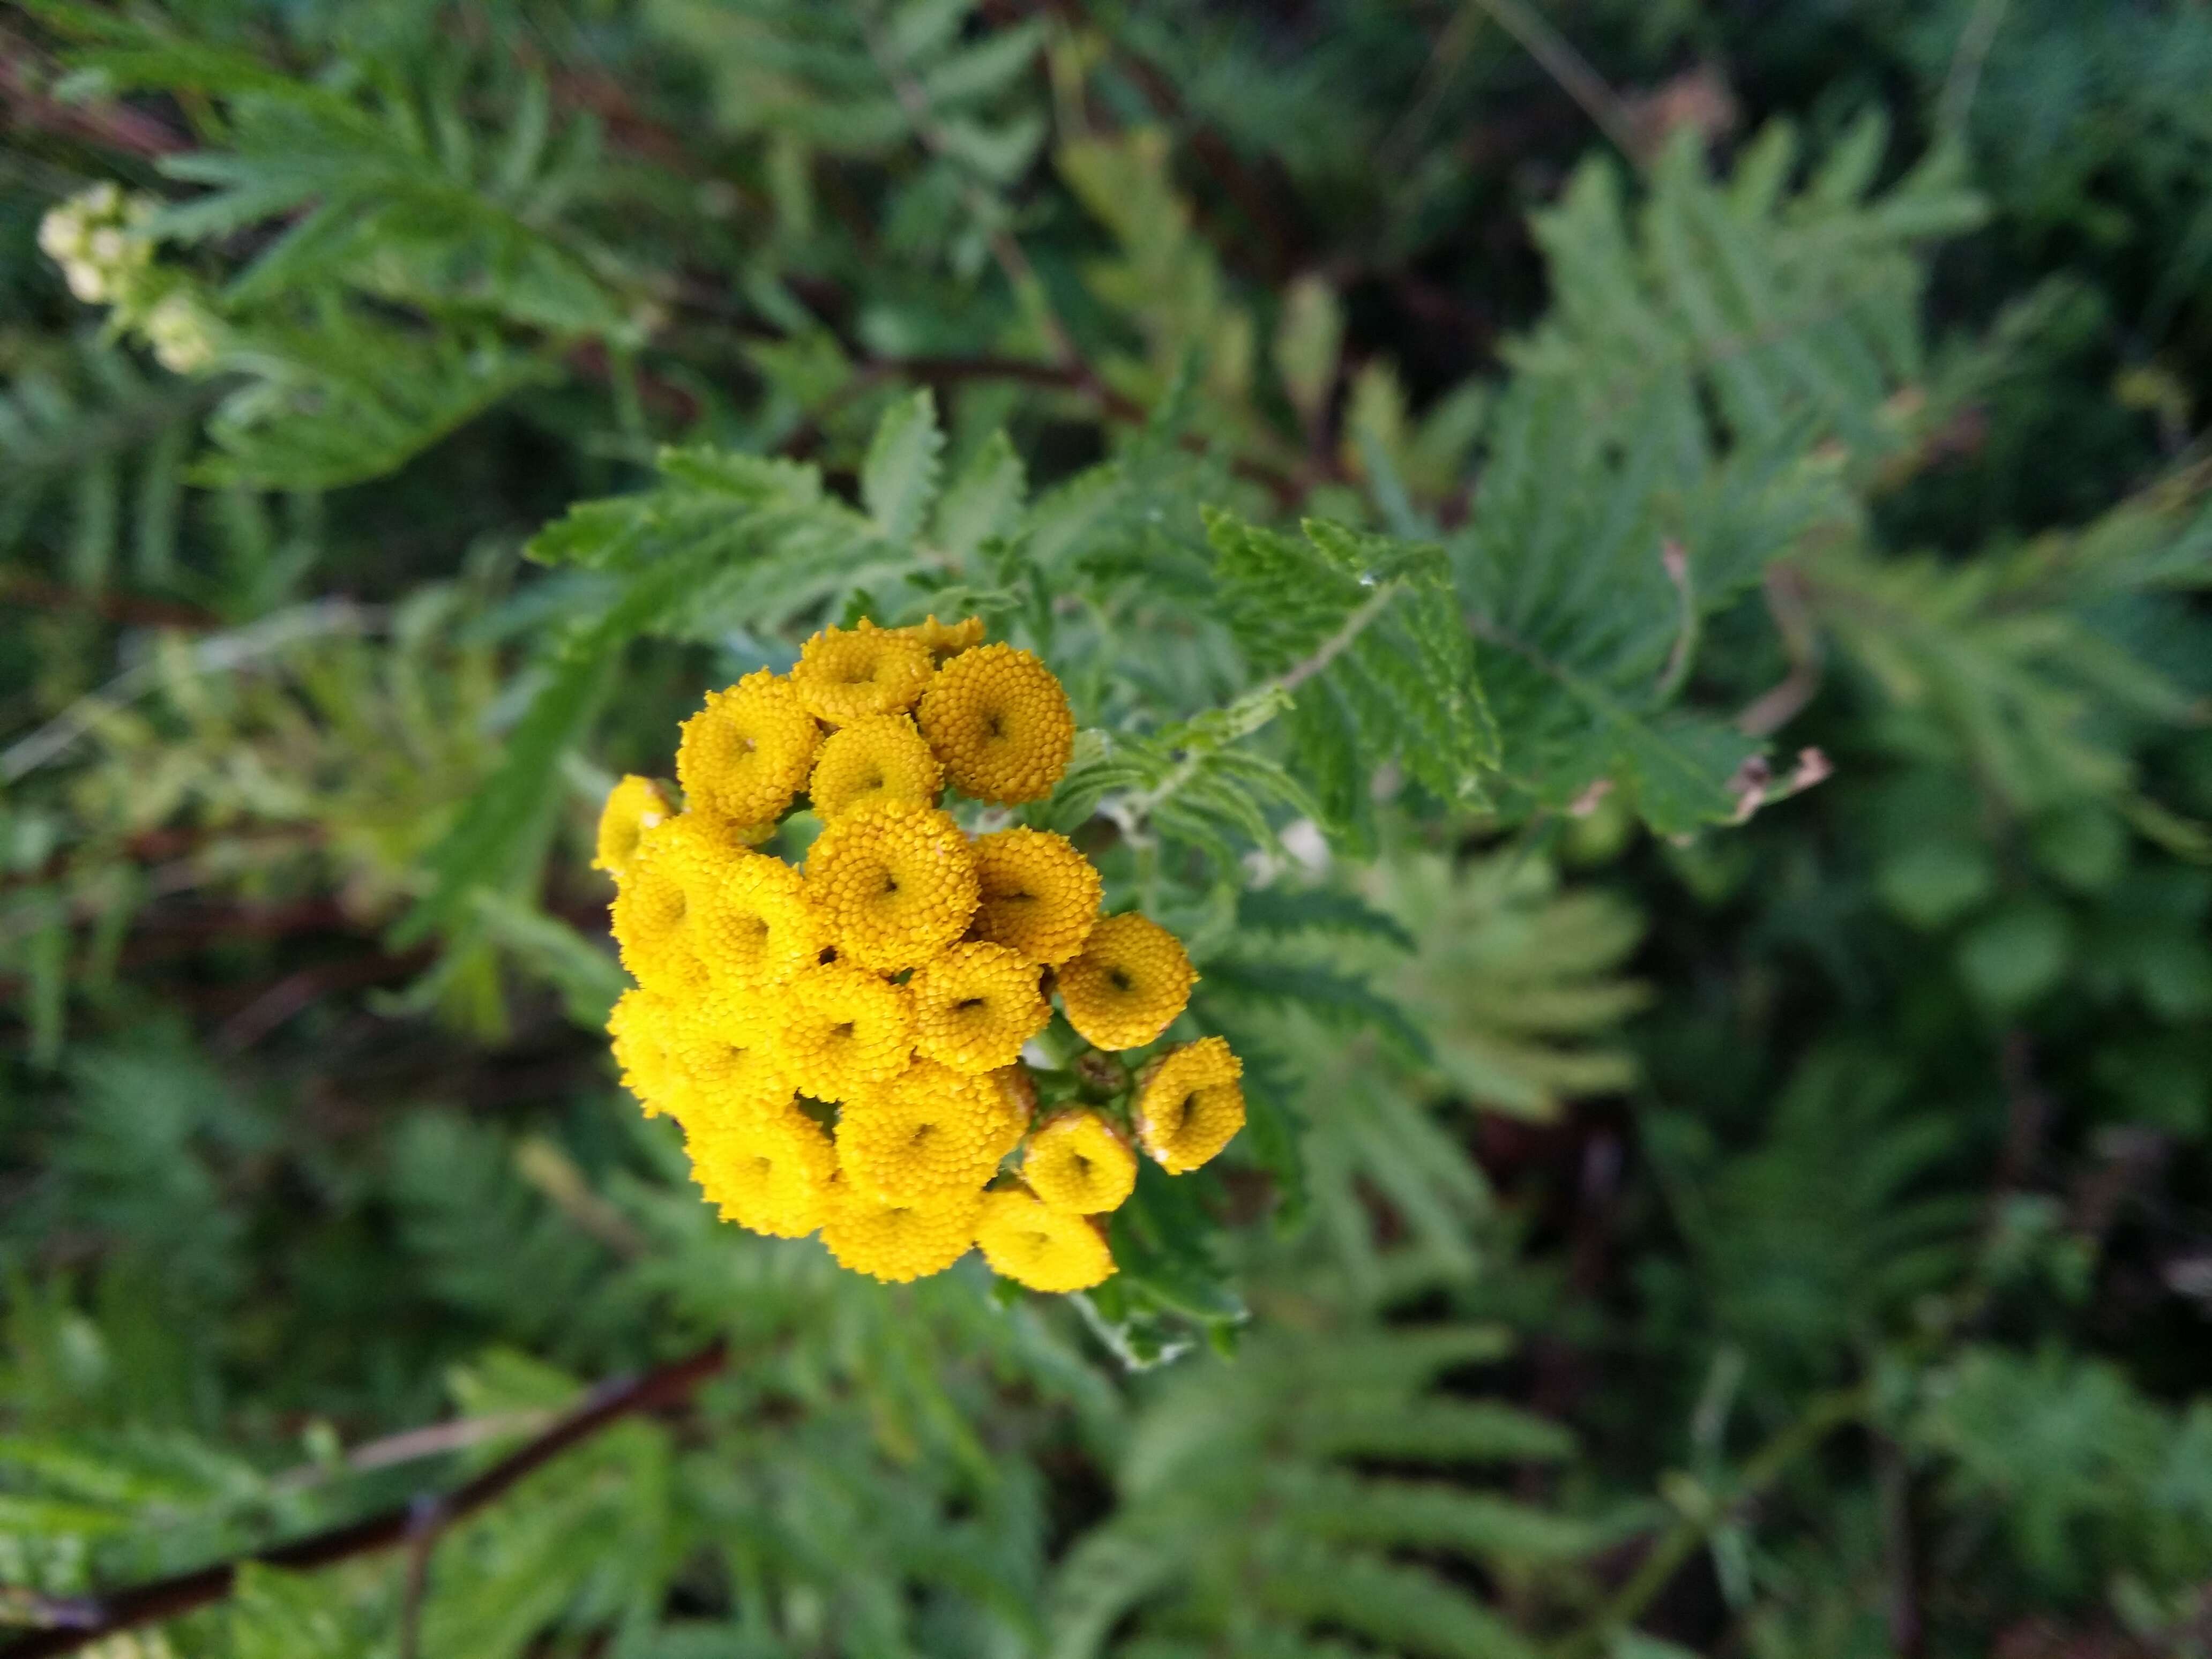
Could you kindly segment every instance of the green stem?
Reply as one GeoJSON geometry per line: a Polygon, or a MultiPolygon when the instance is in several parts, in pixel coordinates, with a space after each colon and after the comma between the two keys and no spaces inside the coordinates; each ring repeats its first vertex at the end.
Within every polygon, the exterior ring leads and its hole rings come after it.
{"type": "Polygon", "coordinates": [[[1031,1039],[1044,1051],[1050,1061],[1049,1068],[1030,1068],[1036,1074],[1071,1074],[1074,1059],[1086,1046],[1061,1018],[1054,1018],[1031,1039]]]}
{"type": "Polygon", "coordinates": [[[1682,1516],[1662,1535],[1635,1573],[1583,1627],[1561,1641],[1554,1650],[1554,1659],[1590,1659],[1603,1653],[1614,1633],[1629,1627],[1690,1558],[1703,1547],[1722,1520],[1768,1487],[1795,1462],[1814,1449],[1834,1429],[1864,1414],[1872,1401],[1871,1385],[1863,1383],[1818,1395],[1796,1421],[1781,1430],[1744,1464],[1733,1492],[1701,1516],[1682,1516]]]}

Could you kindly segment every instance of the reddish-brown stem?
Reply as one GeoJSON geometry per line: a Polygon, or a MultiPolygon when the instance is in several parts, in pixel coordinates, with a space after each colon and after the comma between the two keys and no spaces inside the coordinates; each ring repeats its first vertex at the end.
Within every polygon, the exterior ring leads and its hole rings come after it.
{"type": "Polygon", "coordinates": [[[56,611],[84,610],[119,626],[202,630],[221,626],[221,617],[194,605],[105,590],[89,590],[64,585],[29,573],[0,572],[0,599],[41,610],[56,611]]]}
{"type": "Polygon", "coordinates": [[[40,1610],[54,1623],[0,1647],[0,1659],[43,1659],[74,1652],[118,1632],[163,1620],[223,1600],[233,1592],[240,1567],[248,1563],[298,1571],[314,1569],[406,1543],[424,1558],[441,1532],[488,1505],[544,1464],[626,1416],[674,1404],[726,1365],[726,1346],[719,1340],[691,1355],[640,1376],[604,1382],[580,1406],[511,1454],[449,1493],[412,1501],[300,1540],[178,1575],[103,1595],[45,1600],[40,1610]]]}
{"type": "Polygon", "coordinates": [[[46,64],[42,55],[13,33],[0,32],[0,106],[5,106],[8,126],[46,132],[149,159],[190,148],[190,139],[158,118],[125,104],[107,100],[75,104],[54,99],[45,92],[46,64]]]}

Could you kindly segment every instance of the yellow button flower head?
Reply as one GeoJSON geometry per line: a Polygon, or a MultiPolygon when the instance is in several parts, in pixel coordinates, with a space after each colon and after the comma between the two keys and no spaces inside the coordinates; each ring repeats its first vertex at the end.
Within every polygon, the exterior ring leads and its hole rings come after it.
{"type": "Polygon", "coordinates": [[[1039,991],[1040,968],[1013,950],[989,943],[971,942],[955,945],[917,969],[908,984],[915,1000],[917,1053],[962,1073],[983,1073],[1015,1064],[1024,1044],[1049,1022],[1050,1009],[1039,991]]]}
{"type": "Polygon", "coordinates": [[[1058,970],[1057,983],[1069,1021],[1085,1040],[1101,1049],[1116,1050],[1139,1047],[1158,1037],[1185,1007],[1196,975],[1179,940],[1139,913],[1128,913],[1103,919],[1095,926],[1081,951],[1058,970]]]}
{"type": "Polygon", "coordinates": [[[773,994],[779,1021],[772,1042],[793,1085],[800,1092],[823,1101],[846,1101],[860,1097],[903,1072],[912,1055],[913,1011],[908,990],[851,963],[841,962],[809,967],[773,994]]]}
{"type": "Polygon", "coordinates": [[[911,708],[929,681],[934,666],[928,645],[904,631],[880,629],[864,619],[853,631],[831,626],[815,634],[802,647],[800,659],[792,672],[792,684],[803,706],[818,719],[840,726],[869,715],[898,712],[911,708]]]}
{"type": "Polygon", "coordinates": [[[938,662],[981,644],[985,629],[981,617],[970,616],[953,623],[940,623],[932,612],[923,623],[896,630],[923,641],[938,662]]]}
{"type": "Polygon", "coordinates": [[[774,817],[760,823],[741,823],[701,805],[682,813],[683,819],[693,826],[693,834],[702,845],[711,848],[718,856],[729,857],[755,849],[775,834],[779,825],[774,817]]]}
{"type": "Polygon", "coordinates": [[[1075,1214],[1091,1214],[1116,1209],[1133,1193],[1136,1175],[1136,1157],[1124,1139],[1103,1118],[1091,1111],[1062,1112],[1045,1121],[1031,1136],[1021,1165],[1024,1179],[1040,1200],[1050,1207],[1075,1214]]]}
{"type": "Polygon", "coordinates": [[[821,1129],[794,1104],[787,1103],[737,1132],[705,1128],[692,1131],[686,1140],[696,1178],[708,1200],[719,1205],[722,1215],[757,1232],[783,1237],[802,1237],[822,1224],[836,1165],[834,1147],[821,1129]]]}
{"type": "Polygon", "coordinates": [[[903,1203],[933,1201],[980,1190],[1019,1139],[1026,1122],[993,1079],[963,1074],[920,1059],[906,1073],[882,1089],[844,1106],[836,1136],[842,1166],[855,1191],[870,1199],[903,1203]]]}
{"type": "Polygon", "coordinates": [[[945,1270],[963,1255],[973,1240],[984,1196],[979,1190],[964,1192],[923,1203],[886,1203],[870,1199],[842,1179],[836,1182],[821,1227],[822,1237],[832,1255],[844,1267],[889,1282],[907,1282],[945,1270]]]}
{"type": "Polygon", "coordinates": [[[678,998],[699,995],[707,982],[707,967],[697,951],[690,923],[696,890],[715,873],[716,861],[702,854],[687,833],[684,818],[668,820],[644,832],[620,882],[611,910],[611,924],[624,966],[642,986],[678,998]]]}
{"type": "Polygon", "coordinates": [[[1135,1122],[1144,1149],[1170,1174],[1179,1174],[1202,1165],[1218,1153],[1245,1123],[1247,1108],[1238,1083],[1243,1065],[1223,1038],[1215,1035],[1174,1050],[1150,1068],[1136,1105],[1135,1122]]]}
{"type": "Polygon", "coordinates": [[[801,704],[790,683],[763,669],[744,677],[735,686],[708,695],[704,708],[684,723],[677,758],[678,775],[691,807],[701,808],[735,825],[760,825],[780,816],[804,782],[822,737],[820,728],[801,704]]]}
{"type": "Polygon", "coordinates": [[[1035,655],[1002,644],[991,644],[957,654],[939,670],[920,704],[919,726],[957,787],[979,800],[1008,805],[1038,799],[1050,793],[1066,768],[1073,749],[1075,723],[1060,683],[1035,655]]]}
{"type": "Polygon", "coordinates": [[[669,1053],[689,1087],[671,1110],[690,1130],[741,1129],[790,1102],[795,1090],[762,1011],[739,1005],[734,1011],[728,999],[709,999],[691,1006],[676,1023],[669,1053]]]}
{"type": "Polygon", "coordinates": [[[696,883],[690,926],[694,945],[717,985],[742,992],[777,985],[817,961],[831,941],[830,928],[808,900],[800,872],[775,857],[745,851],[727,858],[712,875],[696,883]]]}
{"type": "Polygon", "coordinates": [[[816,759],[808,792],[816,812],[826,822],[857,807],[893,800],[933,807],[943,787],[942,769],[908,714],[866,716],[840,727],[825,740],[816,759]]]}
{"type": "Polygon", "coordinates": [[[966,929],[977,903],[976,876],[967,842],[951,817],[935,809],[894,801],[853,809],[826,826],[806,854],[805,877],[808,896],[832,927],[839,951],[865,966],[891,973],[920,965],[959,938],[966,929]]]}
{"type": "Polygon", "coordinates": [[[705,810],[689,810],[667,817],[657,824],[641,827],[632,863],[650,850],[653,858],[680,860],[683,869],[693,873],[714,870],[751,851],[750,842],[759,838],[756,830],[740,827],[714,813],[705,810]]]}
{"type": "Polygon", "coordinates": [[[994,1273],[1036,1291],[1064,1293],[1091,1288],[1101,1283],[1116,1270],[1109,1249],[1096,1226],[1085,1217],[1053,1209],[1029,1193],[1008,1190],[986,1194],[975,1238],[994,1273]]]}
{"type": "Polygon", "coordinates": [[[972,844],[981,897],[971,932],[976,938],[1010,947],[1034,962],[1057,966],[1078,952],[1095,925],[1103,890],[1100,873],[1068,840],[1054,833],[1018,827],[981,836],[972,844]]]}
{"type": "Polygon", "coordinates": [[[621,1084],[635,1097],[647,1116],[670,1110],[684,1078],[676,1054],[681,1004],[650,991],[635,988],[623,993],[615,1004],[608,1022],[614,1057],[621,1071],[621,1084]]]}
{"type": "Polygon", "coordinates": [[[619,878],[625,873],[635,853],[642,832],[676,815],[656,781],[639,775],[625,775],[610,793],[598,824],[596,854],[592,866],[619,878]]]}

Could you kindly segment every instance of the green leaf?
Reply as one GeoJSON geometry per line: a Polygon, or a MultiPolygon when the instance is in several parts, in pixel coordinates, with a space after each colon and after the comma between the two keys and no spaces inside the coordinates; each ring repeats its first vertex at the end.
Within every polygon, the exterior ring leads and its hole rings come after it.
{"type": "Polygon", "coordinates": [[[1620,974],[1643,939],[1643,921],[1613,894],[1596,890],[1562,891],[1555,872],[1516,850],[1462,860],[1407,852],[1388,860],[1367,877],[1370,892],[1419,941],[1413,957],[1377,963],[1376,981],[1431,1039],[1437,1069],[1456,1094],[1486,1109],[1540,1120],[1556,1119],[1571,1100],[1623,1091],[1637,1078],[1636,1059],[1620,1038],[1623,1021],[1650,1001],[1650,990],[1620,974]]]}
{"type": "Polygon", "coordinates": [[[1869,1331],[1906,1321],[1917,1302],[1961,1269],[1963,1247],[1984,1208],[1981,1194],[1946,1188],[1936,1178],[1945,1161],[1957,1157],[1966,1127],[1955,1116],[1927,1113],[1905,1092],[1901,1069],[1889,1058],[1861,1046],[1832,1044],[1809,1054],[1768,1108],[1759,1142],[1717,1159],[1705,1123],[1693,1112],[1653,1112],[1645,1118],[1646,1136],[1674,1214],[1694,1254],[1699,1295],[1727,1335],[1766,1364],[1794,1370],[1839,1360],[1869,1331]]]}
{"type": "Polygon", "coordinates": [[[593,944],[574,928],[509,895],[480,887],[471,895],[475,913],[491,940],[558,990],[571,1023],[593,1032],[604,1031],[614,1004],[629,986],[629,981],[611,952],[593,944]]]}
{"type": "Polygon", "coordinates": [[[623,573],[657,585],[635,630],[708,641],[733,629],[770,631],[880,577],[893,580],[911,573],[912,552],[877,537],[871,521],[823,492],[818,471],[809,465],[705,447],[664,449],[658,459],[659,483],[639,493],[578,504],[532,540],[526,552],[541,562],[623,573]]]}
{"type": "MultiPolygon", "coordinates": [[[[1916,1439],[1950,1460],[1957,1482],[1986,1498],[2026,1559],[2052,1583],[2086,1591],[2091,1581],[2081,1541],[2089,1528],[2148,1511],[2172,1470],[2183,1441],[2168,1413],[2142,1395],[2115,1365],[2049,1348],[2032,1358],[1979,1346],[1967,1348],[1936,1379],[1915,1430],[1916,1439]]],[[[2201,1527],[2212,1508],[2212,1485],[2186,1494],[2201,1527]]],[[[2192,1413],[2197,1480],[2203,1480],[2203,1419],[2192,1413]]]]}
{"type": "Polygon", "coordinates": [[[1004,431],[997,431],[976,448],[938,502],[933,539],[937,547],[958,568],[972,558],[988,540],[1012,533],[1020,518],[1027,489],[1023,464],[1004,431]]]}
{"type": "Polygon", "coordinates": [[[1208,510],[1205,520],[1227,624],[1259,671],[1275,675],[1302,710],[1326,705],[1334,719],[1297,722],[1297,765],[1330,782],[1346,775],[1364,780],[1386,762],[1395,761],[1445,802],[1472,805],[1484,799],[1483,774],[1498,764],[1497,743],[1444,556],[1437,546],[1364,535],[1322,520],[1307,520],[1303,541],[1208,510]]]}
{"type": "Polygon", "coordinates": [[[194,482],[302,490],[329,489],[384,476],[520,389],[553,379],[550,365],[486,333],[422,335],[352,316],[323,329],[268,326],[237,332],[222,346],[222,366],[246,370],[252,378],[225,396],[207,425],[217,451],[193,470],[194,482]]]}
{"type": "MultiPolygon", "coordinates": [[[[923,90],[933,104],[947,105],[988,98],[1002,91],[1031,69],[1045,40],[1045,28],[1042,18],[1032,17],[993,32],[932,64],[921,77],[923,90]]],[[[968,10],[964,4],[955,10],[968,10]]]]}
{"type": "Polygon", "coordinates": [[[1998,872],[1984,848],[1969,842],[1930,839],[1901,849],[1884,860],[1875,872],[1875,885],[1884,902],[1904,920],[1924,930],[1939,929],[1973,908],[1995,889],[1998,872]]]}
{"type": "Polygon", "coordinates": [[[1297,1522],[1316,1536],[1381,1545],[1448,1549],[1482,1558],[1526,1560],[1571,1559],[1590,1553],[1607,1541],[1605,1528],[1537,1507],[1439,1480],[1339,1477],[1324,1480],[1301,1503],[1297,1522]]]}
{"type": "Polygon", "coordinates": [[[1109,1218],[1109,1235],[1121,1294],[1135,1297],[1140,1304],[1190,1321],[1210,1334],[1224,1332],[1249,1318],[1245,1304],[1212,1260],[1212,1228],[1197,1189],[1207,1182],[1190,1176],[1169,1176],[1148,1160],[1140,1160],[1136,1191],[1109,1218]]]}
{"type": "Polygon", "coordinates": [[[1287,814],[1310,815],[1316,809],[1306,792],[1280,765],[1242,746],[1243,740],[1268,725],[1289,703],[1279,687],[1265,685],[1235,702],[1140,737],[1091,730],[1079,733],[1074,756],[1052,797],[1027,811],[1031,823],[1066,832],[1101,811],[1145,832],[1196,848],[1224,868],[1233,867],[1244,849],[1273,842],[1275,819],[1287,814]]]}
{"type": "Polygon", "coordinates": [[[1426,1064],[1434,1058],[1427,1034],[1394,1002],[1376,993],[1364,978],[1322,964],[1273,958],[1263,960],[1231,955],[1209,957],[1203,964],[1201,981],[1209,998],[1226,1000],[1233,1004],[1292,1005],[1331,1024],[1373,1030],[1403,1058],[1413,1064],[1426,1064]]]}
{"type": "Polygon", "coordinates": [[[1273,1180],[1277,1201],[1273,1224],[1278,1233],[1292,1237],[1304,1225],[1313,1205],[1306,1170],[1305,1140],[1309,1127],[1296,1107],[1297,1089],[1277,1055],[1262,1043],[1222,1027],[1219,1020],[1201,1015],[1200,1023],[1219,1030],[1244,1064],[1241,1085],[1247,1103],[1247,1123],[1239,1138],[1244,1149],[1273,1180]]]}
{"type": "Polygon", "coordinates": [[[382,1646],[357,1629],[341,1582],[327,1575],[284,1571],[249,1561],[240,1566],[226,1612],[229,1632],[228,1652],[235,1659],[370,1659],[382,1646]]]}
{"type": "Polygon", "coordinates": [[[1354,894],[1321,888],[1295,889],[1280,884],[1251,889],[1238,896],[1237,926],[1243,933],[1286,934],[1321,933],[1376,939],[1409,951],[1416,948],[1416,939],[1397,920],[1354,894]]]}
{"type": "Polygon", "coordinates": [[[944,438],[937,422],[933,395],[926,388],[889,407],[878,423],[861,469],[861,495],[878,534],[891,544],[908,544],[920,533],[927,509],[936,493],[944,438]]]}
{"type": "Polygon", "coordinates": [[[1606,701],[1603,712],[1613,745],[1614,772],[1629,789],[1639,816],[1659,836],[1683,836],[1737,816],[1737,798],[1728,786],[1745,762],[1760,750],[1761,745],[1726,723],[1679,714],[1655,722],[1638,721],[1606,701]]]}
{"type": "MultiPolygon", "coordinates": [[[[553,209],[586,187],[597,165],[591,129],[582,126],[548,145],[549,109],[542,82],[526,78],[501,162],[478,179],[471,125],[456,105],[385,76],[364,77],[362,101],[198,49],[201,84],[231,95],[223,146],[162,157],[163,172],[210,189],[162,213],[157,233],[180,240],[227,236],[271,218],[290,222],[233,281],[225,297],[231,310],[267,310],[289,295],[318,296],[340,286],[435,313],[489,314],[557,334],[621,337],[630,331],[625,303],[604,276],[611,258],[550,224],[553,209]],[[437,125],[447,155],[426,155],[426,129],[437,125]]],[[[94,55],[111,74],[122,66],[112,52],[94,55]]]]}
{"type": "Polygon", "coordinates": [[[502,763],[424,861],[433,878],[431,887],[392,931],[393,944],[403,948],[416,944],[460,916],[478,888],[507,890],[531,872],[550,825],[550,809],[558,792],[560,757],[580,738],[611,684],[617,649],[626,638],[603,628],[574,641],[556,659],[546,684],[507,738],[502,763]]]}
{"type": "Polygon", "coordinates": [[[2071,952],[2071,932],[2063,912],[2046,903],[2024,899],[2004,907],[1969,931],[1956,947],[1958,969],[1976,996],[1993,1012],[2007,1015],[2026,1007],[2055,987],[2066,972],[2071,952]]]}
{"type": "Polygon", "coordinates": [[[1826,173],[1793,198],[1784,192],[1795,141],[1778,125],[1753,141],[1734,190],[1716,182],[1686,134],[1670,145],[1634,204],[1610,161],[1589,161],[1533,227],[1550,269],[1555,303],[1540,325],[1507,348],[1512,374],[1490,420],[1480,481],[1465,526],[1448,538],[1457,589],[1486,652],[1484,684],[1503,735],[1508,808],[1516,815],[1565,810],[1601,781],[1619,787],[1654,830],[1680,837],[1735,815],[1729,779],[1755,748],[1713,715],[1670,711],[1693,672],[1705,620],[1735,603],[1773,558],[1853,540],[1863,531],[1863,503],[1851,486],[1894,462],[1913,436],[1891,402],[1920,376],[1917,334],[1896,321],[1916,315],[1925,270],[1913,244],[1974,224],[1981,205],[1942,168],[1919,170],[1869,202],[1856,166],[1826,173]]]}
{"type": "Polygon", "coordinates": [[[1358,1549],[1328,1551],[1316,1548],[1302,1560],[1294,1559],[1266,1581],[1262,1594],[1269,1607],[1312,1623],[1355,1629],[1391,1651],[1442,1659],[1535,1659],[1540,1650],[1470,1595],[1427,1571],[1358,1549]]]}
{"type": "Polygon", "coordinates": [[[1443,1463],[1562,1460],[1572,1455],[1574,1437],[1557,1424],[1524,1410],[1492,1401],[1464,1401],[1430,1397],[1379,1415],[1370,1415],[1362,1397],[1353,1395],[1315,1407],[1304,1415],[1300,1432],[1315,1454],[1429,1461],[1443,1463]]]}

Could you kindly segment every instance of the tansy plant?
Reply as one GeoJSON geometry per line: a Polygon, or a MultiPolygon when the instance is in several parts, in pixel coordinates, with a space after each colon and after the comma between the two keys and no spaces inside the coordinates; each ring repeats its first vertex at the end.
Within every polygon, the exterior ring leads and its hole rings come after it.
{"type": "Polygon", "coordinates": [[[2212,7],[1949,0],[1748,28],[1743,5],[939,0],[33,0],[0,27],[10,160],[0,216],[0,1025],[20,1034],[0,1074],[0,1655],[819,1655],[1085,1658],[2201,1652],[2212,1568],[2212,1397],[2203,1397],[2212,1131],[2212,468],[2206,465],[2212,7]],[[1246,1325],[1239,1358],[1124,1380],[1092,1360],[1158,1361],[1246,1325]]]}
{"type": "Polygon", "coordinates": [[[647,1112],[680,1122],[696,1182],[726,1218],[773,1237],[816,1235],[844,1267],[895,1283],[941,1273],[975,1246],[998,1275],[1041,1292],[1088,1291],[1115,1272],[1102,1220],[1135,1190],[1137,1145],[1171,1176],[1206,1164],[1245,1124],[1241,1062],[1218,1035],[1170,1047],[1139,1069],[1124,1057],[1158,1042],[1184,1012],[1196,973],[1176,937],[1137,910],[1101,916],[1101,873],[1065,836],[1003,822],[1004,809],[1049,796],[1068,769],[1076,726],[1061,684],[1034,653],[982,640],[980,617],[946,627],[933,617],[917,628],[828,627],[809,638],[790,674],[749,673],[685,722],[675,760],[683,810],[653,780],[629,775],[611,791],[600,822],[598,865],[615,879],[612,928],[635,987],[621,996],[609,1024],[624,1082],[647,1112]]]}

